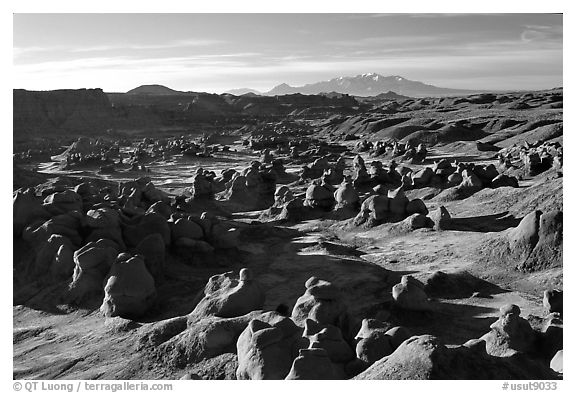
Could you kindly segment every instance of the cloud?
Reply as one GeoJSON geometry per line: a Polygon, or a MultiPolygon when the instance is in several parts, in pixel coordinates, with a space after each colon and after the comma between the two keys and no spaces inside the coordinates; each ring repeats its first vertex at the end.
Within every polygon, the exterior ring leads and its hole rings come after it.
{"type": "Polygon", "coordinates": [[[453,18],[477,16],[490,16],[492,17],[496,15],[503,15],[505,14],[489,13],[468,13],[465,12],[461,13],[431,13],[409,14],[410,18],[453,18]]]}
{"type": "Polygon", "coordinates": [[[22,57],[29,54],[36,53],[41,53],[52,52],[56,50],[62,50],[63,47],[45,47],[32,46],[28,47],[13,47],[13,55],[15,59],[18,58],[22,57]]]}
{"type": "Polygon", "coordinates": [[[187,48],[198,47],[207,47],[225,44],[227,41],[210,39],[187,39],[155,44],[138,44],[120,43],[88,46],[84,47],[60,45],[55,45],[43,47],[36,46],[22,47],[13,47],[13,54],[15,60],[35,55],[39,55],[48,53],[61,52],[62,54],[75,55],[86,53],[99,52],[103,52],[122,51],[126,52],[131,51],[147,51],[167,49],[187,48]]]}
{"type": "Polygon", "coordinates": [[[116,44],[75,48],[71,49],[71,52],[86,52],[99,51],[122,50],[147,50],[166,49],[192,47],[201,47],[219,45],[225,43],[227,41],[207,39],[189,39],[187,40],[178,40],[170,42],[154,44],[116,44]]]}
{"type": "Polygon", "coordinates": [[[427,42],[438,42],[449,37],[442,37],[438,35],[433,36],[429,35],[411,35],[409,36],[379,36],[369,37],[353,40],[345,40],[327,41],[323,44],[333,46],[358,47],[390,45],[398,47],[411,44],[421,44],[427,42]]]}
{"type": "Polygon", "coordinates": [[[563,36],[563,26],[546,26],[528,25],[530,26],[525,26],[525,28],[521,35],[521,40],[524,42],[562,42],[563,36]]]}

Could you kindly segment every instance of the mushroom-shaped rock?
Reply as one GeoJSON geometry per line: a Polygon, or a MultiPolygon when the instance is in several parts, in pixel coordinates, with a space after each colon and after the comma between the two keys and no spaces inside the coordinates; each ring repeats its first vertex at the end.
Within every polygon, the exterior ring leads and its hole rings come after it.
{"type": "Polygon", "coordinates": [[[429,183],[431,179],[434,174],[434,172],[430,167],[426,167],[417,172],[412,174],[412,185],[416,188],[424,187],[429,184],[429,183]]]}
{"type": "Polygon", "coordinates": [[[309,337],[310,343],[310,348],[322,348],[326,350],[332,362],[337,363],[343,363],[352,360],[354,357],[354,353],[346,341],[343,339],[341,331],[338,327],[328,325],[309,337]]]}
{"type": "Polygon", "coordinates": [[[291,222],[296,222],[300,221],[303,217],[307,208],[304,204],[303,198],[294,198],[286,203],[282,208],[276,219],[291,222]]]}
{"type": "Polygon", "coordinates": [[[389,203],[389,209],[392,214],[398,217],[405,217],[406,213],[406,208],[409,202],[409,201],[404,192],[403,187],[400,187],[394,190],[390,190],[388,193],[389,203]]]}
{"type": "Polygon", "coordinates": [[[292,192],[287,185],[282,185],[276,190],[274,195],[275,201],[275,206],[279,207],[283,205],[294,198],[294,196],[292,192]]]}
{"type": "Polygon", "coordinates": [[[483,183],[477,175],[471,171],[466,169],[461,172],[462,177],[462,181],[459,186],[460,188],[472,191],[476,191],[482,189],[483,183]]]}
{"type": "Polygon", "coordinates": [[[529,322],[520,316],[520,308],[516,305],[508,304],[501,307],[499,319],[490,326],[491,331],[480,338],[486,342],[486,347],[487,353],[493,356],[505,357],[513,355],[518,352],[529,352],[533,347],[536,337],[536,335],[529,322]]]}
{"type": "Polygon", "coordinates": [[[354,169],[353,181],[353,185],[356,186],[361,186],[367,184],[369,184],[372,180],[372,178],[365,167],[361,166],[354,169]]]}
{"type": "Polygon", "coordinates": [[[386,334],[388,325],[380,321],[372,319],[363,319],[360,330],[356,336],[357,341],[356,348],[356,357],[369,365],[394,351],[390,336],[386,334]]]}
{"type": "Polygon", "coordinates": [[[395,301],[395,304],[399,307],[405,309],[417,311],[423,311],[430,310],[431,306],[427,296],[423,288],[423,284],[418,281],[411,276],[404,275],[402,278],[400,283],[395,285],[392,289],[392,295],[395,301]]]}
{"type": "Polygon", "coordinates": [[[74,252],[74,260],[75,266],[72,281],[69,288],[72,301],[81,302],[91,296],[100,294],[102,290],[102,284],[118,254],[117,246],[112,241],[100,240],[96,242],[91,242],[74,252]]]}
{"type": "Polygon", "coordinates": [[[344,181],[334,193],[334,197],[336,201],[336,207],[339,208],[350,207],[355,209],[359,207],[360,201],[359,195],[354,186],[351,182],[344,181]]]}
{"type": "Polygon", "coordinates": [[[246,183],[246,177],[242,175],[236,174],[232,179],[229,184],[227,192],[227,197],[229,200],[240,201],[244,201],[250,197],[246,183]]]}
{"type": "Polygon", "coordinates": [[[288,380],[327,380],[336,379],[337,375],[327,352],[327,351],[321,348],[310,348],[308,349],[300,349],[298,357],[294,360],[289,373],[285,379],[288,380]]]}
{"type": "Polygon", "coordinates": [[[265,294],[257,281],[253,278],[250,269],[244,268],[240,270],[238,277],[235,277],[231,271],[222,275],[212,276],[206,286],[204,292],[204,296],[197,305],[190,315],[195,317],[212,315],[229,318],[244,315],[252,311],[262,309],[265,299],[265,294]]]}
{"type": "Polygon", "coordinates": [[[373,195],[364,200],[361,206],[360,211],[356,218],[359,224],[363,224],[368,218],[378,223],[384,220],[389,217],[390,211],[389,207],[390,205],[390,201],[388,197],[384,195],[373,195]]]}
{"type": "Polygon", "coordinates": [[[457,186],[457,185],[461,184],[463,179],[461,174],[457,172],[450,174],[447,178],[447,183],[449,187],[457,186]]]}
{"type": "Polygon", "coordinates": [[[292,312],[292,318],[298,326],[303,326],[307,318],[314,320],[320,324],[327,325],[341,326],[343,320],[346,316],[347,310],[342,298],[341,291],[337,286],[327,281],[318,279],[317,277],[312,277],[305,283],[306,291],[302,296],[298,298],[292,312]]]}
{"type": "Polygon", "coordinates": [[[111,269],[104,289],[105,295],[100,311],[104,313],[107,317],[114,317],[119,316],[125,318],[131,318],[143,316],[153,303],[156,297],[156,292],[154,279],[147,269],[143,259],[137,257],[133,257],[125,261],[115,263],[111,269]]]}
{"type": "Polygon", "coordinates": [[[444,206],[440,206],[439,208],[431,212],[429,215],[430,218],[434,224],[433,228],[438,231],[439,230],[444,230],[449,228],[450,224],[451,217],[449,212],[444,206]]]}
{"type": "Polygon", "coordinates": [[[284,379],[290,370],[294,356],[294,343],[299,337],[300,329],[289,318],[281,317],[276,321],[270,323],[257,319],[252,320],[240,335],[237,342],[238,366],[236,374],[238,380],[247,380],[284,379]]]}
{"type": "Polygon", "coordinates": [[[305,201],[308,206],[315,208],[320,208],[326,210],[330,210],[334,207],[335,201],[333,191],[319,184],[313,184],[308,187],[306,194],[306,199],[305,201]]]}
{"type": "Polygon", "coordinates": [[[202,168],[198,168],[198,170],[192,179],[192,185],[190,189],[193,199],[196,200],[204,199],[208,200],[214,198],[214,186],[212,180],[206,176],[202,168]]]}

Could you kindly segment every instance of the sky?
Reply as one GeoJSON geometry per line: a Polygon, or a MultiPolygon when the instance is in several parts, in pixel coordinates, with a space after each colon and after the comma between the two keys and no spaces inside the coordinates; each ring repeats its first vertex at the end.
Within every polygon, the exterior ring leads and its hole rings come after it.
{"type": "Polygon", "coordinates": [[[540,89],[562,86],[563,16],[554,14],[15,14],[13,18],[13,87],[34,90],[49,90],[67,88],[100,88],[108,92],[124,92],[144,84],[161,84],[177,90],[214,92],[219,93],[236,88],[252,88],[264,92],[281,83],[297,86],[338,77],[374,72],[385,76],[396,75],[442,87],[509,90],[540,89]]]}

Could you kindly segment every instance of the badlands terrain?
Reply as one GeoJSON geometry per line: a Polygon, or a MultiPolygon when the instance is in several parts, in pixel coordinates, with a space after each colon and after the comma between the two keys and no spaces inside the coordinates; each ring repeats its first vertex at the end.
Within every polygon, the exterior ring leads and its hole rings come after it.
{"type": "Polygon", "coordinates": [[[127,93],[105,93],[100,90],[14,91],[13,200],[13,377],[21,379],[562,379],[563,90],[414,98],[392,92],[364,98],[340,93],[266,96],[175,92],[160,86],[144,86],[127,93]]]}

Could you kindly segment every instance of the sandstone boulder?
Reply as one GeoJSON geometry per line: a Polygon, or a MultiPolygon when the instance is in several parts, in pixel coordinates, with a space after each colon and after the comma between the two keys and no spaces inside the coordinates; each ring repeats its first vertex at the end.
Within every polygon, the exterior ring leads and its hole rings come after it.
{"type": "Polygon", "coordinates": [[[257,319],[252,320],[240,335],[237,342],[238,366],[236,377],[240,380],[247,380],[284,379],[289,372],[295,355],[294,344],[299,336],[300,329],[288,318],[282,316],[271,323],[257,319]]]}
{"type": "Polygon", "coordinates": [[[87,299],[101,294],[103,287],[103,282],[118,254],[115,243],[105,240],[100,240],[96,242],[91,242],[74,252],[74,260],[75,266],[71,284],[69,288],[71,300],[78,303],[82,302],[87,299]]]}
{"type": "Polygon", "coordinates": [[[309,349],[300,349],[298,357],[294,359],[292,366],[289,373],[285,379],[288,380],[329,380],[337,378],[336,370],[334,368],[327,352],[327,351],[321,348],[311,348],[309,349]]]}
{"type": "Polygon", "coordinates": [[[348,181],[344,181],[338,188],[334,193],[334,197],[336,202],[336,208],[344,208],[349,207],[353,209],[357,209],[360,205],[360,200],[359,195],[356,189],[352,183],[348,181]]]}
{"type": "Polygon", "coordinates": [[[347,309],[342,298],[341,290],[333,284],[327,281],[319,279],[315,277],[311,277],[305,284],[306,290],[304,294],[298,298],[292,312],[292,318],[298,326],[304,326],[306,319],[310,319],[322,325],[333,325],[342,328],[347,318],[347,309]]]}
{"type": "Polygon", "coordinates": [[[403,187],[400,187],[396,189],[388,192],[389,205],[389,209],[392,214],[398,217],[405,217],[406,213],[406,208],[409,202],[409,201],[404,192],[403,187]]]}
{"type": "Polygon", "coordinates": [[[520,316],[520,308],[516,305],[508,304],[501,307],[499,319],[490,326],[491,331],[480,338],[486,342],[486,352],[492,356],[505,357],[511,356],[519,352],[522,353],[530,352],[533,348],[535,342],[536,336],[535,332],[530,325],[529,322],[520,316]]]}
{"type": "Polygon", "coordinates": [[[105,294],[100,310],[107,317],[137,318],[145,314],[152,305],[156,297],[156,292],[154,279],[147,269],[143,259],[136,257],[132,257],[126,261],[118,262],[113,265],[108,276],[104,290],[105,294]]]}
{"type": "Polygon", "coordinates": [[[252,272],[249,269],[245,268],[240,270],[239,275],[235,276],[232,272],[225,273],[221,275],[212,276],[207,284],[203,293],[204,295],[190,315],[190,317],[208,316],[211,315],[228,318],[244,315],[252,311],[262,309],[265,299],[265,295],[259,284],[252,276],[252,272]]]}
{"type": "Polygon", "coordinates": [[[412,277],[405,275],[402,278],[400,283],[395,285],[392,289],[392,295],[397,306],[404,309],[418,311],[426,311],[431,309],[431,306],[426,293],[425,293],[423,284],[412,277]]]}
{"type": "Polygon", "coordinates": [[[548,367],[524,357],[507,358],[507,359],[489,356],[482,352],[482,347],[473,347],[461,346],[453,348],[448,348],[440,342],[438,338],[428,335],[414,336],[406,340],[390,355],[383,358],[376,362],[366,370],[354,378],[358,380],[406,380],[485,379],[551,379],[555,377],[548,367]]]}
{"type": "Polygon", "coordinates": [[[305,204],[313,208],[317,208],[328,211],[332,209],[335,205],[335,201],[333,191],[324,185],[312,183],[307,189],[306,194],[305,204]]]}
{"type": "Polygon", "coordinates": [[[444,206],[440,206],[439,208],[431,212],[429,215],[430,218],[434,224],[433,228],[438,231],[438,230],[442,230],[449,229],[451,217],[448,211],[444,206]]]}
{"type": "Polygon", "coordinates": [[[354,359],[354,352],[342,336],[342,332],[338,327],[330,325],[323,326],[308,318],[305,323],[305,333],[308,337],[309,341],[309,348],[321,348],[326,350],[331,361],[335,363],[344,363],[354,359]]]}
{"type": "Polygon", "coordinates": [[[356,336],[357,343],[356,346],[356,354],[357,358],[370,365],[383,357],[392,353],[394,349],[390,336],[386,334],[388,326],[387,324],[375,319],[363,319],[360,330],[356,336]]]}

